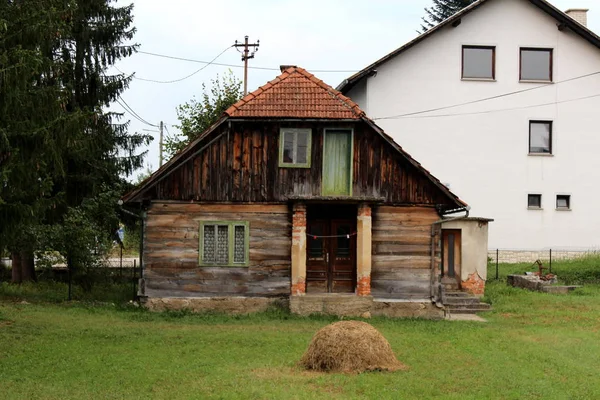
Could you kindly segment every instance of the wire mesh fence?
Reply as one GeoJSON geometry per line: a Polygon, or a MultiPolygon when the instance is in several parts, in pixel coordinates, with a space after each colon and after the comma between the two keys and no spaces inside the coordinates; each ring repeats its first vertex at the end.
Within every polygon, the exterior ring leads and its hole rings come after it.
{"type": "Polygon", "coordinates": [[[579,269],[581,270],[591,268],[596,269],[596,264],[600,269],[600,248],[547,248],[543,249],[490,249],[488,252],[488,277],[502,280],[507,271],[537,271],[541,268],[545,273],[556,273],[567,272],[571,274],[579,269]]]}
{"type": "MultiPolygon", "coordinates": [[[[37,285],[38,290],[49,292],[47,297],[57,301],[68,300],[115,301],[136,301],[138,297],[138,285],[141,274],[141,270],[138,258],[128,257],[105,258],[93,266],[79,266],[71,270],[63,261],[49,264],[36,261],[35,265],[37,285]]],[[[11,282],[11,259],[2,258],[0,262],[0,282],[11,282]]],[[[39,298],[45,298],[41,293],[39,298]]]]}

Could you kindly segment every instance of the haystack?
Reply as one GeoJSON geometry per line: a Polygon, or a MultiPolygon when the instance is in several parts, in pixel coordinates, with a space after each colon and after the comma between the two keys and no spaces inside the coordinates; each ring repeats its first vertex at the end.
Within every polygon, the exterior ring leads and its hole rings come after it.
{"type": "Polygon", "coordinates": [[[355,321],[342,321],[324,327],[315,334],[306,352],[299,363],[307,369],[311,370],[333,372],[343,372],[386,371],[394,371],[407,368],[397,360],[388,341],[373,327],[365,322],[355,321]]]}

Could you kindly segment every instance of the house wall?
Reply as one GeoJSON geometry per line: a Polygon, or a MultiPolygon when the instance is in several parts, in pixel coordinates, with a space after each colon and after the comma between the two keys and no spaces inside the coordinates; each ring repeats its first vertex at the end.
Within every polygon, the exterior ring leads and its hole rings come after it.
{"type": "MultiPolygon", "coordinates": [[[[379,206],[372,209],[372,258],[371,293],[374,298],[413,300],[429,299],[431,295],[431,225],[440,218],[435,209],[424,207],[407,207],[379,206]]],[[[434,241],[434,264],[436,268],[440,261],[440,251],[438,241],[434,241]]]]}
{"type": "Polygon", "coordinates": [[[442,224],[442,229],[456,229],[461,231],[461,265],[460,276],[462,289],[477,295],[483,295],[485,283],[487,279],[488,233],[488,222],[480,219],[466,219],[447,222],[442,224]]]}
{"type": "Polygon", "coordinates": [[[360,122],[328,121],[322,122],[272,121],[235,121],[225,124],[200,143],[190,157],[174,167],[172,171],[146,194],[149,198],[163,200],[218,202],[283,202],[293,199],[312,199],[322,197],[323,141],[324,130],[328,128],[353,128],[352,199],[374,199],[394,204],[435,205],[445,205],[449,208],[456,208],[456,203],[367,124],[360,122]],[[311,168],[279,168],[279,140],[281,127],[308,128],[312,129],[311,168]]]}
{"type": "Polygon", "coordinates": [[[143,276],[146,296],[157,298],[184,297],[209,297],[222,296],[269,297],[288,296],[290,292],[291,242],[291,215],[288,205],[242,205],[220,204],[195,204],[172,202],[153,202],[148,209],[144,235],[144,269],[143,276]],[[199,221],[239,221],[249,221],[249,266],[237,268],[225,267],[199,267],[199,221]]]}
{"type": "Polygon", "coordinates": [[[554,49],[554,82],[600,71],[600,50],[569,30],[559,31],[555,20],[526,0],[500,0],[488,2],[464,17],[458,28],[447,27],[377,68],[377,74],[348,94],[407,151],[472,207],[471,214],[495,218],[494,229],[489,233],[490,248],[600,247],[600,215],[597,211],[597,198],[600,194],[600,186],[596,184],[600,166],[597,112],[600,108],[600,96],[572,102],[577,98],[600,95],[600,74],[564,83],[540,84],[519,82],[519,47],[546,47],[554,49]],[[461,45],[496,45],[496,82],[461,81],[461,45]],[[529,120],[549,120],[554,122],[553,141],[553,156],[528,156],[529,120]],[[536,90],[488,101],[403,118],[385,119],[380,118],[438,108],[511,92],[539,87],[536,90]],[[555,211],[555,194],[571,194],[571,211],[555,211]],[[542,193],[543,210],[527,210],[527,193],[542,193]]]}

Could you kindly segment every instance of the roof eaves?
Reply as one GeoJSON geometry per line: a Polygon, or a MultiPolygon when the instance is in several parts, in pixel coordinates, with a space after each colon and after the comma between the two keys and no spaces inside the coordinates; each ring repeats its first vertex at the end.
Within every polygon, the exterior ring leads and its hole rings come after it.
{"type": "Polygon", "coordinates": [[[224,122],[228,117],[224,115],[206,130],[196,139],[190,143],[175,155],[166,163],[142,182],[134,189],[128,193],[122,196],[121,200],[126,203],[135,200],[138,196],[150,188],[160,177],[162,175],[180,160],[183,156],[186,153],[204,139],[208,135],[224,122]]]}
{"type": "Polygon", "coordinates": [[[478,0],[430,29],[415,38],[402,46],[381,58],[345,80],[336,87],[337,90],[343,93],[351,88],[360,80],[375,68],[399,54],[407,50],[448,25],[461,18],[468,13],[477,8],[489,0],[478,0]]]}
{"type": "Polygon", "coordinates": [[[462,207],[469,206],[467,204],[451,191],[438,179],[428,170],[424,167],[402,148],[398,143],[373,121],[367,117],[362,117],[362,120],[377,132],[401,154],[416,168],[423,172],[429,180],[445,194],[454,201],[457,206],[462,207]]]}
{"type": "MultiPolygon", "coordinates": [[[[461,18],[489,0],[479,0],[466,7],[460,11],[399,48],[381,58],[355,74],[346,79],[335,88],[343,93],[348,91],[359,81],[380,65],[391,59],[412,47],[446,26],[461,18]]],[[[558,9],[546,0],[528,0],[533,4],[567,26],[574,32],[600,49],[600,37],[588,28],[558,9]]]]}

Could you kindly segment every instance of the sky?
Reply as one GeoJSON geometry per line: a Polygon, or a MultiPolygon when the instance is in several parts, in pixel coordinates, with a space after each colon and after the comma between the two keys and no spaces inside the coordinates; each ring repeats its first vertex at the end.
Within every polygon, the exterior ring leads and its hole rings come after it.
{"type": "MultiPolygon", "coordinates": [[[[431,0],[310,0],[297,1],[285,0],[238,0],[218,1],[196,0],[138,0],[134,2],[134,25],[137,30],[134,40],[141,51],[201,61],[210,61],[229,47],[215,62],[234,65],[229,67],[190,62],[138,53],[119,62],[113,73],[135,74],[130,86],[121,96],[128,106],[148,124],[141,122],[126,112],[125,117],[130,120],[129,132],[141,132],[153,135],[155,139],[148,148],[146,167],[154,171],[159,167],[158,125],[161,120],[166,124],[165,134],[178,135],[176,107],[193,99],[202,97],[202,83],[209,89],[213,79],[230,71],[242,81],[243,75],[241,55],[231,46],[235,41],[242,42],[247,34],[251,43],[261,40],[254,58],[249,61],[248,90],[252,91],[279,75],[279,65],[296,65],[304,68],[334,87],[346,78],[417,36],[424,10],[432,4],[431,0]],[[175,83],[163,84],[140,80],[174,81],[185,77],[197,71],[193,76],[175,83]]],[[[550,0],[560,10],[572,8],[589,8],[587,27],[600,34],[600,2],[596,0],[550,0]]],[[[123,108],[115,103],[110,110],[121,112],[123,108]]],[[[128,5],[131,1],[118,0],[117,5],[128,5]]],[[[135,180],[140,171],[129,178],[135,180]]]]}

